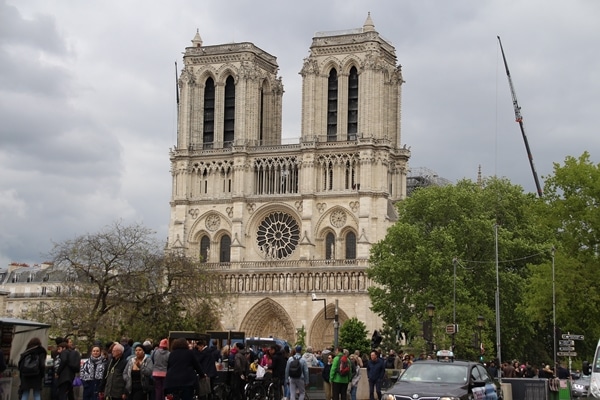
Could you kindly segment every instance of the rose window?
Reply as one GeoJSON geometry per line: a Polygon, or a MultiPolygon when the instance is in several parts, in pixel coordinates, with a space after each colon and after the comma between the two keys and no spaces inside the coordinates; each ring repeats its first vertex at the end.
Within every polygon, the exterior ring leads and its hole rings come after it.
{"type": "Polygon", "coordinates": [[[295,219],[289,214],[282,212],[273,212],[264,218],[258,226],[257,243],[260,250],[266,258],[275,260],[284,259],[291,255],[298,245],[300,238],[300,229],[295,219]]]}

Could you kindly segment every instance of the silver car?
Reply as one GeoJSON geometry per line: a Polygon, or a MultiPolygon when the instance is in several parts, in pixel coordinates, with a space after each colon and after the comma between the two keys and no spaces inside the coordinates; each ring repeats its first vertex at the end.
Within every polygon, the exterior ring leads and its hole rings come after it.
{"type": "Polygon", "coordinates": [[[590,384],[590,376],[583,375],[578,379],[572,381],[571,386],[571,393],[573,397],[588,397],[590,384]]]}

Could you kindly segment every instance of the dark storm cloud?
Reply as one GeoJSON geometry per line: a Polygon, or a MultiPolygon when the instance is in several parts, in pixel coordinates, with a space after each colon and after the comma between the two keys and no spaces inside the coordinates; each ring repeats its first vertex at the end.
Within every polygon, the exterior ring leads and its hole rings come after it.
{"type": "Polygon", "coordinates": [[[501,35],[524,117],[534,160],[540,177],[552,173],[552,164],[589,150],[594,161],[599,159],[598,111],[600,104],[600,56],[594,51],[600,39],[596,18],[600,13],[600,1],[586,0],[570,3],[508,0],[398,1],[338,0],[283,3],[271,0],[212,2],[185,0],[152,3],[137,1],[68,2],[40,0],[0,0],[0,227],[0,260],[38,262],[55,241],[94,231],[117,219],[141,221],[157,231],[160,240],[167,237],[171,180],[168,149],[176,143],[175,60],[182,69],[182,53],[198,29],[206,45],[248,41],[277,57],[285,92],[283,100],[283,131],[286,142],[300,137],[302,80],[299,73],[315,32],[360,28],[370,11],[376,30],[394,45],[405,81],[402,90],[402,143],[412,147],[411,167],[428,167],[453,182],[464,177],[476,180],[479,164],[484,176],[501,175],[533,192],[534,185],[501,60],[496,36],[501,35]]]}

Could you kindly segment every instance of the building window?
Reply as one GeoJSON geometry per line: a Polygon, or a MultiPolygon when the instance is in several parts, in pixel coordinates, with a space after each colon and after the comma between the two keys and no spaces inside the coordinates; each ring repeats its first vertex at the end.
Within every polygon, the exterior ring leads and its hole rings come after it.
{"type": "Polygon", "coordinates": [[[204,236],[201,238],[200,245],[200,253],[201,261],[204,262],[210,262],[210,239],[208,236],[204,236]]]}
{"type": "Polygon", "coordinates": [[[325,243],[325,259],[330,260],[336,259],[335,258],[335,237],[333,233],[329,232],[326,236],[325,243]]]}
{"type": "Polygon", "coordinates": [[[358,95],[358,75],[356,67],[351,67],[348,80],[348,115],[347,136],[347,140],[353,141],[357,139],[358,125],[358,106],[359,102],[358,95]]]}
{"type": "Polygon", "coordinates": [[[345,257],[347,259],[356,259],[356,236],[354,232],[349,232],[346,234],[345,241],[346,254],[345,257]]]}
{"type": "Polygon", "coordinates": [[[300,240],[300,229],[296,220],[290,215],[284,212],[273,212],[265,217],[259,224],[257,238],[257,244],[261,252],[265,258],[277,260],[286,258],[292,254],[296,248],[300,240]]]}
{"type": "Polygon", "coordinates": [[[205,83],[204,96],[204,103],[203,148],[205,149],[209,149],[213,148],[214,136],[214,127],[215,105],[215,87],[214,82],[212,78],[208,78],[205,83]]]}
{"type": "Polygon", "coordinates": [[[224,110],[224,143],[223,147],[230,147],[233,145],[234,137],[235,113],[235,85],[233,77],[229,76],[226,81],[225,87],[224,110]]]}
{"type": "Polygon", "coordinates": [[[220,243],[220,254],[219,261],[222,262],[230,262],[230,258],[231,238],[227,235],[225,235],[221,238],[220,243]]]}
{"type": "Polygon", "coordinates": [[[334,68],[330,72],[328,80],[328,92],[327,115],[327,141],[336,141],[337,137],[337,119],[338,97],[338,83],[337,72],[334,68]]]}

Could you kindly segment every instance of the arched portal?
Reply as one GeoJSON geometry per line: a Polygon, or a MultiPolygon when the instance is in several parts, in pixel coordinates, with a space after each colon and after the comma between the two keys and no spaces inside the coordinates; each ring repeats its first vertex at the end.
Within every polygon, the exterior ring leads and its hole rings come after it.
{"type": "Polygon", "coordinates": [[[241,324],[240,330],[246,333],[246,337],[272,337],[284,339],[290,343],[294,343],[296,339],[296,334],[293,322],[286,310],[276,302],[269,298],[265,298],[257,303],[248,311],[241,324]]]}
{"type": "MultiPolygon", "coordinates": [[[[321,350],[332,347],[334,343],[334,327],[335,305],[332,303],[327,305],[326,310],[321,310],[315,317],[308,333],[308,344],[312,346],[316,350],[321,350]]],[[[339,326],[341,327],[345,321],[349,319],[346,313],[344,312],[338,307],[338,318],[339,326]]]]}

